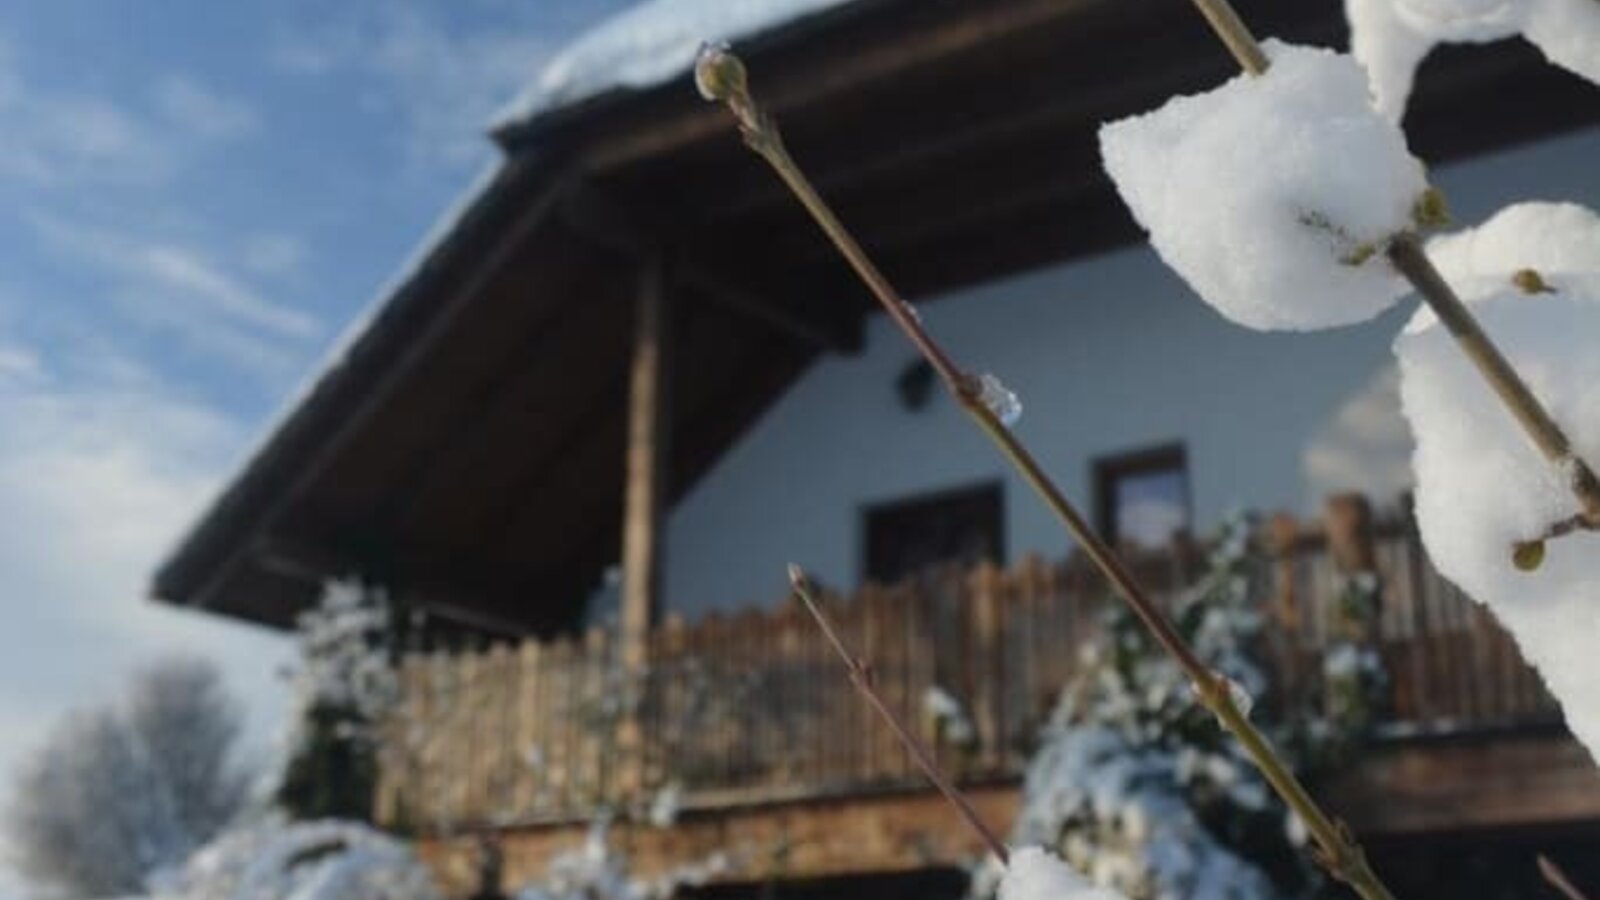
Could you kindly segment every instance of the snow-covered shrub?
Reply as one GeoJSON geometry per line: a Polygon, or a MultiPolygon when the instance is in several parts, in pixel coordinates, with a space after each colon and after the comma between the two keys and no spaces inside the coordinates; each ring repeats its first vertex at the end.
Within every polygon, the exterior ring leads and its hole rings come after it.
{"type": "Polygon", "coordinates": [[[1299,696],[1284,698],[1292,712],[1279,730],[1279,738],[1303,768],[1314,773],[1339,768],[1370,738],[1388,696],[1389,675],[1376,648],[1382,585],[1376,572],[1368,571],[1336,575],[1336,601],[1326,613],[1323,659],[1317,679],[1299,696]]]}
{"type": "Polygon", "coordinates": [[[319,604],[296,618],[297,634],[301,658],[293,678],[299,707],[306,708],[322,705],[349,709],[366,721],[377,721],[389,710],[398,693],[397,679],[387,643],[390,621],[388,604],[383,595],[355,583],[338,582],[328,585],[319,604]]]}
{"type": "Polygon", "coordinates": [[[999,900],[1120,900],[1120,896],[1112,891],[1090,885],[1076,872],[1051,853],[1038,847],[1027,847],[1014,850],[999,889],[999,900]]]}
{"type": "Polygon", "coordinates": [[[370,813],[377,766],[376,755],[381,743],[378,731],[399,695],[390,642],[390,613],[383,595],[356,584],[330,584],[319,605],[302,614],[297,621],[300,658],[293,676],[297,712],[291,734],[289,760],[279,791],[279,799],[292,814],[304,818],[364,818],[370,813]]]}
{"type": "MultiPolygon", "coordinates": [[[[1029,767],[1023,786],[1023,806],[1011,838],[1014,846],[1039,845],[1055,850],[1092,882],[1141,900],[1269,898],[1310,883],[1313,876],[1295,852],[1283,809],[1251,763],[1196,700],[1185,676],[1154,644],[1130,613],[1118,606],[1111,609],[1108,647],[1088,650],[1090,663],[1080,683],[1069,685],[1029,767]]],[[[1235,681],[1247,694],[1266,699],[1275,692],[1257,658],[1263,624],[1259,611],[1266,565],[1250,542],[1250,521],[1239,516],[1224,529],[1203,582],[1181,601],[1176,624],[1202,660],[1235,681]]],[[[999,873],[980,873],[977,892],[983,894],[999,873]]],[[[1271,704],[1258,704],[1257,718],[1269,715],[1271,704]]]]}
{"type": "Polygon", "coordinates": [[[1600,82],[1600,5],[1591,0],[1345,0],[1352,31],[1351,50],[1371,76],[1376,103],[1385,114],[1398,121],[1403,115],[1417,66],[1437,43],[1482,43],[1521,34],[1541,49],[1550,61],[1593,81],[1600,82]]]}
{"type": "MultiPolygon", "coordinates": [[[[1222,754],[1194,751],[1187,753],[1134,739],[1110,725],[1061,722],[1054,727],[1030,767],[1024,787],[1025,806],[1016,830],[1016,841],[1044,843],[1056,849],[1095,884],[1110,887],[1140,900],[1251,900],[1276,896],[1268,875],[1211,831],[1191,804],[1183,778],[1205,778],[1230,790],[1259,786],[1247,774],[1249,762],[1222,754]]],[[[1265,807],[1266,796],[1256,791],[1249,802],[1265,807]]]]}
{"type": "MultiPolygon", "coordinates": [[[[1417,514],[1426,548],[1438,569],[1475,599],[1489,605],[1562,704],[1569,726],[1594,755],[1600,748],[1600,672],[1593,660],[1600,639],[1600,532],[1581,530],[1549,542],[1542,565],[1534,572],[1519,571],[1510,553],[1514,543],[1534,540],[1581,511],[1562,471],[1544,459],[1430,312],[1421,309],[1394,343],[1400,364],[1402,406],[1416,436],[1417,514]]],[[[1433,240],[1429,253],[1573,443],[1577,453],[1593,462],[1600,453],[1600,215],[1570,204],[1522,203],[1504,210],[1475,229],[1433,240]]]]}
{"type": "Polygon", "coordinates": [[[1228,318],[1252,328],[1306,330],[1361,322],[1387,309],[1409,289],[1380,253],[1391,237],[1412,227],[1414,212],[1428,190],[1422,165],[1408,151],[1403,133],[1372,108],[1365,76],[1352,58],[1326,50],[1267,41],[1263,47],[1273,63],[1263,76],[1241,75],[1205,94],[1173,98],[1158,110],[1108,124],[1099,133],[1104,166],[1136,219],[1150,234],[1152,245],[1204,300],[1228,318]]]}
{"type": "Polygon", "coordinates": [[[154,900],[440,900],[428,871],[404,843],[357,823],[329,820],[289,824],[274,818],[226,833],[193,855],[181,869],[154,877],[154,900]]]}

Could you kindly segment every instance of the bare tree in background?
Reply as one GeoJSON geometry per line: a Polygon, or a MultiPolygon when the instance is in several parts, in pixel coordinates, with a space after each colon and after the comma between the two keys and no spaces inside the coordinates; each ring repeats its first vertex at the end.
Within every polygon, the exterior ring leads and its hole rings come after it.
{"type": "Polygon", "coordinates": [[[249,778],[231,759],[241,722],[236,705],[223,689],[218,672],[212,664],[188,657],[162,660],[135,675],[121,704],[72,714],[56,727],[31,760],[14,775],[12,803],[4,823],[16,864],[32,881],[84,896],[107,896],[141,891],[150,871],[182,862],[190,852],[221,830],[243,805],[249,778]]]}

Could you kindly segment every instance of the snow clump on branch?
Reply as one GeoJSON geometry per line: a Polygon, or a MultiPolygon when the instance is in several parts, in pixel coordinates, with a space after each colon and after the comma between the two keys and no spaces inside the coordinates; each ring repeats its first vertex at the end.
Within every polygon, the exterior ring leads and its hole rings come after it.
{"type": "MultiPolygon", "coordinates": [[[[1571,730],[1600,758],[1600,675],[1592,661],[1600,635],[1600,532],[1580,528],[1550,542],[1536,571],[1520,571],[1512,557],[1512,545],[1539,539],[1560,523],[1573,521],[1581,510],[1561,467],[1551,465],[1535,448],[1429,310],[1423,308],[1397,339],[1403,409],[1416,436],[1417,516],[1428,553],[1441,572],[1498,616],[1562,705],[1571,730]]],[[[1600,215],[1574,204],[1522,203],[1505,209],[1475,229],[1434,239],[1428,252],[1572,442],[1577,453],[1590,462],[1600,458],[1600,355],[1594,351],[1600,333],[1600,215]]]]}
{"type": "Polygon", "coordinates": [[[1592,0],[1345,0],[1352,33],[1352,53],[1369,72],[1377,106],[1395,122],[1403,117],[1418,65],[1437,43],[1484,43],[1521,34],[1540,49],[1550,61],[1595,82],[1600,82],[1600,5],[1592,0]]]}
{"type": "Polygon", "coordinates": [[[1381,251],[1393,236],[1412,227],[1414,213],[1428,189],[1422,165],[1408,150],[1403,133],[1372,108],[1365,76],[1350,56],[1268,40],[1263,46],[1273,64],[1262,76],[1240,75],[1208,93],[1174,98],[1158,110],[1104,125],[1099,136],[1104,166],[1160,256],[1208,303],[1234,322],[1257,329],[1311,330],[1356,323],[1380,314],[1408,291],[1404,280],[1386,263],[1381,251]]]}

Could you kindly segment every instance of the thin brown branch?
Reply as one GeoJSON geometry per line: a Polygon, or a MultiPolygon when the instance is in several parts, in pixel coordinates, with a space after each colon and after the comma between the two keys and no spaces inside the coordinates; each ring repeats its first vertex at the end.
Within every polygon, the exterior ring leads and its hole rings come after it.
{"type": "Polygon", "coordinates": [[[1235,58],[1241,69],[1252,75],[1264,74],[1269,65],[1269,61],[1251,32],[1227,0],[1193,0],[1196,6],[1235,58]]]}
{"type": "Polygon", "coordinates": [[[769,163],[859,275],[892,320],[933,367],[955,399],[1037,493],[1159,643],[1189,677],[1199,701],[1213,712],[1221,726],[1232,733],[1285,803],[1304,821],[1327,868],[1368,900],[1393,900],[1347,829],[1318,806],[1288,766],[1234,700],[1229,679],[1202,663],[1106,542],[1099,537],[1017,437],[980,398],[978,379],[957,366],[922,324],[817,192],[787,151],[775,123],[750,95],[744,64],[724,48],[707,47],[696,64],[696,81],[706,99],[723,102],[734,115],[746,144],[769,163]]]}
{"type": "Polygon", "coordinates": [[[1395,267],[1416,289],[1548,461],[1567,473],[1571,488],[1582,504],[1584,517],[1593,523],[1600,524],[1600,483],[1591,467],[1576,454],[1568,437],[1430,261],[1416,236],[1408,234],[1395,237],[1388,249],[1388,256],[1395,267]]]}
{"type": "Polygon", "coordinates": [[[1570,900],[1588,900],[1587,896],[1568,879],[1565,874],[1556,864],[1543,854],[1538,854],[1537,859],[1537,864],[1542,877],[1570,900]]]}
{"type": "Polygon", "coordinates": [[[980,818],[968,799],[945,775],[920,741],[913,735],[877,690],[871,662],[853,653],[843,641],[816,600],[809,580],[800,566],[790,564],[789,575],[794,590],[846,667],[851,681],[885,722],[922,772],[958,812],[961,817],[1003,864],[1009,864],[1009,849],[980,818]]]}

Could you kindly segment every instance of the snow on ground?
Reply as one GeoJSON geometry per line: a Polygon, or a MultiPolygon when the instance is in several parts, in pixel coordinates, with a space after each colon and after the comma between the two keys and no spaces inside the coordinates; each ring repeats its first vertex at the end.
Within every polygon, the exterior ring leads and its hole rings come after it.
{"type": "Polygon", "coordinates": [[[1600,83],[1600,4],[1590,0],[1345,0],[1352,31],[1352,52],[1371,75],[1374,95],[1380,110],[1397,122],[1403,115],[1418,64],[1437,43],[1482,43],[1521,34],[1541,49],[1551,62],[1600,83]]]}
{"type": "Polygon", "coordinates": [[[1027,847],[1012,851],[1006,873],[1000,885],[999,900],[1121,900],[1121,895],[1109,890],[1089,885],[1082,877],[1053,854],[1039,847],[1027,847]]]}
{"type": "MultiPolygon", "coordinates": [[[[1025,775],[1024,804],[1014,832],[1019,843],[1055,843],[1069,826],[1076,830],[1066,835],[1062,850],[1094,882],[1155,900],[1260,900],[1275,894],[1262,872],[1218,842],[1188,803],[1179,780],[1180,756],[1168,748],[1139,743],[1104,725],[1054,723],[1025,775]]],[[[1236,764],[1221,780],[1244,786],[1246,782],[1236,764]]],[[[1263,794],[1255,802],[1267,802],[1263,794]]]]}
{"type": "Polygon", "coordinates": [[[1408,291],[1378,251],[1391,236],[1411,226],[1412,209],[1427,187],[1422,166],[1407,150],[1404,134],[1371,107],[1366,79],[1352,58],[1326,50],[1268,41],[1263,45],[1273,64],[1262,76],[1241,75],[1205,94],[1175,98],[1156,111],[1105,125],[1100,140],[1105,167],[1157,251],[1204,300],[1230,319],[1252,328],[1305,330],[1351,324],[1376,316],[1408,291]]]}
{"type": "MultiPolygon", "coordinates": [[[[1311,873],[1273,865],[1281,886],[1260,862],[1271,858],[1294,867],[1297,859],[1295,837],[1279,831],[1284,810],[1235,741],[1206,723],[1183,672],[1157,647],[1131,612],[1116,606],[1107,612],[1105,636],[1084,646],[1081,675],[1066,687],[1028,765],[1010,843],[1015,847],[1042,846],[1055,851],[1089,883],[1142,900],[1268,900],[1307,885],[1311,873]]],[[[1259,601],[1267,561],[1251,538],[1251,520],[1236,516],[1222,532],[1205,575],[1174,611],[1175,623],[1205,664],[1259,693],[1267,693],[1267,674],[1256,661],[1263,622],[1259,601]]],[[[976,871],[974,897],[986,897],[1008,875],[991,859],[976,871]]],[[[1298,739],[1283,729],[1270,708],[1263,710],[1261,727],[1306,751],[1320,749],[1319,739],[1298,739]]],[[[1317,720],[1318,712],[1301,708],[1296,718],[1317,720]]],[[[1324,732],[1342,732],[1339,723],[1324,722],[1324,732]]]]}
{"type": "Polygon", "coordinates": [[[332,820],[291,824],[273,819],[230,831],[194,855],[181,871],[159,874],[152,879],[154,900],[438,900],[439,895],[426,868],[402,842],[360,824],[332,820]]]}
{"type": "Polygon", "coordinates": [[[547,63],[541,72],[497,117],[496,127],[518,124],[555,109],[577,103],[616,88],[649,88],[690,71],[700,46],[705,42],[732,41],[758,34],[850,0],[646,0],[605,21],[576,40],[547,63]]]}
{"type": "MultiPolygon", "coordinates": [[[[1600,759],[1600,672],[1592,660],[1600,635],[1600,532],[1580,531],[1549,541],[1544,562],[1536,571],[1522,572],[1512,563],[1511,545],[1539,537],[1554,523],[1572,518],[1580,509],[1560,470],[1544,459],[1429,310],[1420,310],[1396,342],[1404,410],[1416,436],[1417,514],[1428,553],[1443,574],[1493,611],[1515,636],[1525,657],[1538,668],[1578,738],[1600,759]]],[[[1503,210],[1478,228],[1433,240],[1428,249],[1441,271],[1471,306],[1485,328],[1588,461],[1600,460],[1600,355],[1594,352],[1600,332],[1600,215],[1572,204],[1524,203],[1503,210]],[[1512,284],[1513,274],[1526,267],[1535,270],[1552,291],[1528,293],[1512,284]]]]}

